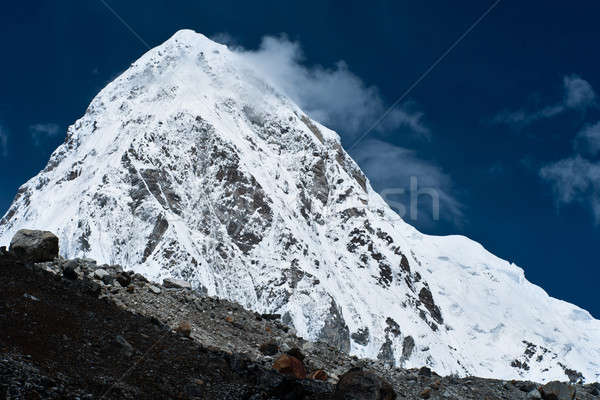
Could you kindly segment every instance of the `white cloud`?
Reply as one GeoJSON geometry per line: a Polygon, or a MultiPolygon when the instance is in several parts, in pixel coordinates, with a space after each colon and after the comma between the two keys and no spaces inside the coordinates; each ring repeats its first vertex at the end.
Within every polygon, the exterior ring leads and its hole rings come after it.
{"type": "MultiPolygon", "coordinates": [[[[265,76],[282,92],[288,96],[313,118],[334,129],[347,141],[352,141],[372,126],[388,110],[378,88],[365,84],[344,61],[338,61],[333,67],[306,66],[300,43],[291,41],[285,36],[276,37],[268,36],[263,38],[260,46],[256,51],[233,47],[236,53],[241,55],[248,63],[265,76]]],[[[433,197],[439,199],[439,219],[459,225],[462,221],[461,205],[452,195],[452,179],[433,163],[419,158],[413,151],[368,137],[351,154],[383,197],[409,222],[423,228],[432,228],[437,220],[432,202],[433,197]],[[411,178],[416,178],[418,199],[416,219],[411,216],[411,178]]],[[[400,132],[421,138],[430,138],[430,129],[423,123],[424,115],[413,102],[408,101],[393,109],[375,129],[381,133],[400,132]]],[[[236,43],[230,36],[220,34],[221,43],[236,43]]]]}
{"type": "Polygon", "coordinates": [[[600,121],[594,124],[586,126],[583,130],[579,132],[575,140],[575,149],[580,153],[584,154],[588,154],[594,156],[600,152],[600,121]]]}
{"type": "Polygon", "coordinates": [[[563,204],[578,203],[589,206],[595,218],[596,223],[600,223],[600,163],[587,160],[578,155],[548,165],[540,170],[540,175],[543,179],[551,184],[556,197],[557,205],[563,204]]]}
{"type": "Polygon", "coordinates": [[[541,168],[539,172],[542,179],[551,185],[558,206],[565,204],[578,204],[589,207],[595,219],[595,224],[600,224],[600,162],[584,158],[588,156],[595,157],[600,151],[600,121],[594,124],[585,126],[577,135],[574,141],[574,152],[572,156],[541,168]]]}
{"type": "Polygon", "coordinates": [[[575,75],[571,75],[563,78],[563,83],[565,92],[564,107],[571,109],[586,109],[595,103],[596,95],[591,85],[586,81],[575,75]]]}
{"type": "Polygon", "coordinates": [[[0,127],[0,155],[5,159],[8,155],[8,135],[7,135],[2,127],[0,127]]]}
{"type": "Polygon", "coordinates": [[[59,126],[54,123],[40,123],[29,126],[29,130],[33,141],[35,146],[39,146],[44,138],[56,136],[59,132],[59,126]]]}
{"type": "Polygon", "coordinates": [[[531,111],[524,110],[510,111],[506,110],[499,113],[493,118],[493,122],[499,124],[504,124],[519,129],[538,121],[554,117],[566,111],[571,110],[585,111],[589,108],[596,105],[596,95],[591,85],[586,81],[575,75],[571,75],[563,77],[563,99],[555,104],[547,106],[537,110],[531,111]]]}
{"type": "MultiPolygon", "coordinates": [[[[356,137],[367,129],[387,110],[378,88],[367,85],[351,71],[345,61],[339,61],[331,68],[320,66],[307,67],[303,64],[304,58],[300,44],[289,40],[286,36],[276,37],[268,36],[263,38],[258,50],[233,49],[252,65],[267,76],[280,90],[292,99],[313,118],[337,130],[347,138],[356,137]]],[[[414,104],[406,103],[394,109],[376,129],[380,131],[388,131],[405,128],[412,133],[427,136],[430,130],[423,124],[423,113],[415,110],[414,104]]],[[[232,41],[226,36],[222,37],[227,41],[232,41]]]]}
{"type": "Polygon", "coordinates": [[[407,221],[421,227],[432,227],[438,219],[450,222],[457,226],[461,226],[463,221],[462,205],[453,195],[454,190],[451,178],[433,163],[419,158],[414,151],[377,140],[371,139],[366,141],[351,154],[369,177],[373,185],[390,205],[407,221]],[[436,212],[435,201],[438,201],[439,208],[436,212]],[[411,205],[413,212],[411,216],[411,205]]]}

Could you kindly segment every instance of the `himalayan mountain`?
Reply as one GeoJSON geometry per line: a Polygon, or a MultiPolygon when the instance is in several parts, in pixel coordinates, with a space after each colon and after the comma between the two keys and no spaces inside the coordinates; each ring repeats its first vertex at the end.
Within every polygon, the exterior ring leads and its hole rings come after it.
{"type": "Polygon", "coordinates": [[[323,340],[358,357],[376,358],[396,367],[429,367],[438,373],[539,381],[572,380],[600,380],[600,322],[581,308],[549,296],[543,289],[527,281],[521,268],[491,254],[479,244],[463,236],[428,236],[403,221],[372,188],[368,179],[341,146],[339,135],[311,118],[242,55],[191,30],[182,30],[158,47],[147,52],[94,98],[83,116],[68,128],[65,142],[55,150],[45,168],[20,188],[11,206],[0,222],[0,244],[5,245],[20,228],[50,230],[60,238],[62,257],[96,259],[99,263],[120,264],[155,281],[170,277],[188,280],[198,292],[231,300],[258,312],[277,313],[305,339],[323,340]]]}

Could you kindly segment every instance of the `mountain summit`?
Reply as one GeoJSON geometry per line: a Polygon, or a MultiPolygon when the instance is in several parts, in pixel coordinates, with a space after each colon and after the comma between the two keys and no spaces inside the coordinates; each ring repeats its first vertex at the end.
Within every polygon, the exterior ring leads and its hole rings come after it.
{"type": "Polygon", "coordinates": [[[583,309],[551,297],[525,279],[523,270],[487,252],[481,245],[461,236],[439,237],[424,235],[400,219],[371,187],[367,178],[341,147],[338,135],[309,117],[241,56],[195,32],[183,29],[157,48],[150,50],[95,97],[82,118],[69,127],[66,140],[52,155],[46,168],[20,188],[11,207],[0,222],[0,243],[5,245],[19,228],[47,229],[59,235],[63,257],[91,257],[103,263],[124,265],[154,280],[170,277],[188,280],[198,290],[235,301],[259,312],[278,313],[304,338],[322,340],[358,356],[378,358],[396,366],[415,367],[426,365],[440,373],[535,380],[599,380],[600,372],[600,322],[583,309]]]}

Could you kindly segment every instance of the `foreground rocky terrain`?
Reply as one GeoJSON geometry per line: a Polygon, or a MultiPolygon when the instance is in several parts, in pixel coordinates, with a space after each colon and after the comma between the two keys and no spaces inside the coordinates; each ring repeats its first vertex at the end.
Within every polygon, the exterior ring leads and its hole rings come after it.
{"type": "Polygon", "coordinates": [[[438,376],[427,368],[415,369],[392,368],[382,361],[360,359],[350,356],[323,342],[309,342],[299,337],[275,315],[262,315],[243,309],[240,305],[194,292],[185,281],[166,280],[161,284],[149,282],[141,275],[122,270],[118,265],[98,265],[90,259],[67,260],[56,258],[52,235],[30,232],[20,238],[24,245],[13,244],[10,252],[0,247],[0,398],[141,399],[145,398],[220,399],[445,399],[600,399],[600,384],[587,385],[553,382],[543,385],[527,382],[438,376]]]}

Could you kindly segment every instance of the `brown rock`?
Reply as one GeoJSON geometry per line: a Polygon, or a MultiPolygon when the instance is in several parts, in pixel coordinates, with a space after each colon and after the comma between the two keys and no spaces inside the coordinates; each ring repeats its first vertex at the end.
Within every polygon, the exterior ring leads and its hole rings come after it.
{"type": "Polygon", "coordinates": [[[190,337],[192,329],[191,323],[189,321],[185,320],[180,322],[176,329],[176,332],[186,337],[190,337]]]}
{"type": "Polygon", "coordinates": [[[323,370],[320,369],[315,371],[310,374],[310,379],[323,381],[327,381],[328,377],[328,374],[323,370]]]}
{"type": "Polygon", "coordinates": [[[233,318],[232,316],[228,316],[225,318],[226,322],[231,323],[232,323],[234,319],[233,318]]]}
{"type": "Polygon", "coordinates": [[[431,396],[431,388],[427,387],[420,393],[420,397],[424,399],[429,399],[431,396]]]}
{"type": "Polygon", "coordinates": [[[294,357],[287,354],[283,354],[273,363],[273,368],[279,372],[286,375],[292,376],[298,379],[306,379],[306,371],[302,361],[294,357]]]}

